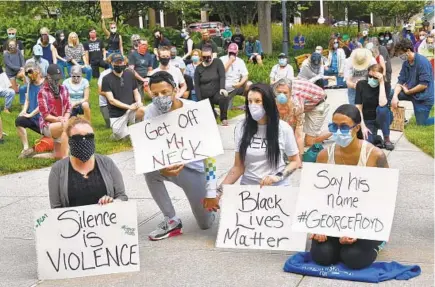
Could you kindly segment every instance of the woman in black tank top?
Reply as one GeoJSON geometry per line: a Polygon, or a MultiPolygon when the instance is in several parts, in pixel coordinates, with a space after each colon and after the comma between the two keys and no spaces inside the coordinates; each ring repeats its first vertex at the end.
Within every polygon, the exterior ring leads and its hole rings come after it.
{"type": "Polygon", "coordinates": [[[123,50],[123,46],[121,34],[117,33],[117,27],[115,22],[111,22],[109,25],[110,27],[110,31],[106,29],[105,21],[103,17],[102,18],[102,28],[108,40],[107,47],[107,58],[110,54],[115,53],[120,53],[124,56],[123,50]]]}

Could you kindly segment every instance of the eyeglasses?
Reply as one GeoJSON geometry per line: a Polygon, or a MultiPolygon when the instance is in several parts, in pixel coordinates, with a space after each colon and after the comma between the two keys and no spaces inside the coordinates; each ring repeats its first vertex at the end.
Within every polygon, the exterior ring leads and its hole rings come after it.
{"type": "Polygon", "coordinates": [[[8,35],[13,35],[14,37],[15,33],[8,33],[8,35]]]}
{"type": "Polygon", "coordinates": [[[26,71],[25,72],[26,77],[28,75],[34,74],[33,73],[35,72],[31,69],[30,69],[26,71]]]}
{"type": "Polygon", "coordinates": [[[95,136],[94,133],[89,133],[84,135],[76,134],[71,136],[70,139],[79,140],[83,140],[88,139],[86,140],[93,139],[94,139],[95,136]]]}
{"type": "Polygon", "coordinates": [[[356,123],[353,127],[352,125],[351,127],[345,124],[341,125],[340,126],[334,123],[329,123],[328,126],[329,131],[332,133],[336,133],[338,130],[339,129],[342,134],[349,134],[350,130],[351,130],[358,125],[356,123]]]}
{"type": "Polygon", "coordinates": [[[70,76],[73,78],[81,78],[83,76],[79,75],[80,76],[76,75],[70,76]]]}

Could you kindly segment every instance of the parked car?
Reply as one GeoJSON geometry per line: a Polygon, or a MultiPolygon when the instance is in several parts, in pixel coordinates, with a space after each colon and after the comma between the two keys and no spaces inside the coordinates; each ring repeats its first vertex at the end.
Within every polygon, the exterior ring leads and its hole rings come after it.
{"type": "MultiPolygon", "coordinates": [[[[334,24],[332,25],[335,27],[343,27],[348,26],[348,22],[346,21],[338,21],[334,24]]],[[[363,22],[365,21],[360,20],[360,27],[364,28],[362,29],[366,29],[370,28],[371,25],[367,23],[363,22]]],[[[354,20],[350,20],[349,22],[349,26],[358,26],[358,21],[354,20]]]]}
{"type": "Polygon", "coordinates": [[[223,23],[219,22],[205,22],[203,23],[199,22],[197,23],[193,23],[188,25],[188,30],[190,33],[195,32],[201,32],[201,30],[207,29],[211,37],[215,35],[217,30],[219,29],[221,33],[224,31],[224,27],[223,23]]]}

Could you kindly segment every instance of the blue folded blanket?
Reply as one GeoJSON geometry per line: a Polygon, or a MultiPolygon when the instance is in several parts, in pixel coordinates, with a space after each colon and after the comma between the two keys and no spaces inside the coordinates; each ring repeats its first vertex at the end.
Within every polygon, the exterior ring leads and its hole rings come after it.
{"type": "Polygon", "coordinates": [[[348,269],[344,264],[340,263],[329,266],[322,266],[317,264],[312,261],[311,256],[309,252],[300,252],[290,257],[286,262],[284,266],[284,271],[304,275],[334,279],[355,281],[377,283],[393,279],[400,280],[408,280],[421,274],[421,268],[417,265],[407,266],[394,261],[392,262],[375,262],[369,267],[359,270],[348,269]]]}

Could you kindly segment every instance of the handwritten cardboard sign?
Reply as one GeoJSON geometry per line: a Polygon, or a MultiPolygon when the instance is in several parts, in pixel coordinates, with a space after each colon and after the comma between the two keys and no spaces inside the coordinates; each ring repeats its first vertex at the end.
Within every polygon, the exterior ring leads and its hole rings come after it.
{"type": "Polygon", "coordinates": [[[261,249],[272,250],[305,251],[307,237],[306,233],[294,232],[291,231],[291,221],[294,211],[298,192],[298,188],[286,187],[264,187],[260,189],[260,186],[232,185],[224,186],[224,191],[221,203],[221,210],[218,234],[215,247],[226,248],[261,249]]]}
{"type": "Polygon", "coordinates": [[[106,19],[107,18],[113,18],[113,14],[112,9],[111,0],[100,0],[100,5],[102,13],[102,17],[106,19]]]}
{"type": "Polygon", "coordinates": [[[398,186],[399,170],[393,169],[339,165],[304,163],[301,176],[300,191],[292,226],[294,231],[313,233],[337,237],[346,236],[353,238],[388,241],[393,220],[398,186]]]}
{"type": "Polygon", "coordinates": [[[393,114],[393,121],[390,126],[390,129],[393,130],[403,132],[405,123],[405,108],[403,107],[399,107],[395,109],[393,108],[391,108],[391,110],[393,114]]]}
{"type": "Polygon", "coordinates": [[[136,124],[129,127],[130,131],[130,136],[134,150],[135,164],[137,174],[150,172],[164,168],[176,164],[184,164],[223,154],[223,148],[218,128],[208,99],[198,102],[186,102],[182,108],[136,124]]]}
{"type": "Polygon", "coordinates": [[[48,279],[59,279],[136,271],[140,271],[136,202],[117,202],[103,206],[95,205],[45,210],[38,212],[35,217],[34,226],[36,234],[36,245],[38,268],[38,276],[39,280],[48,279]]]}

